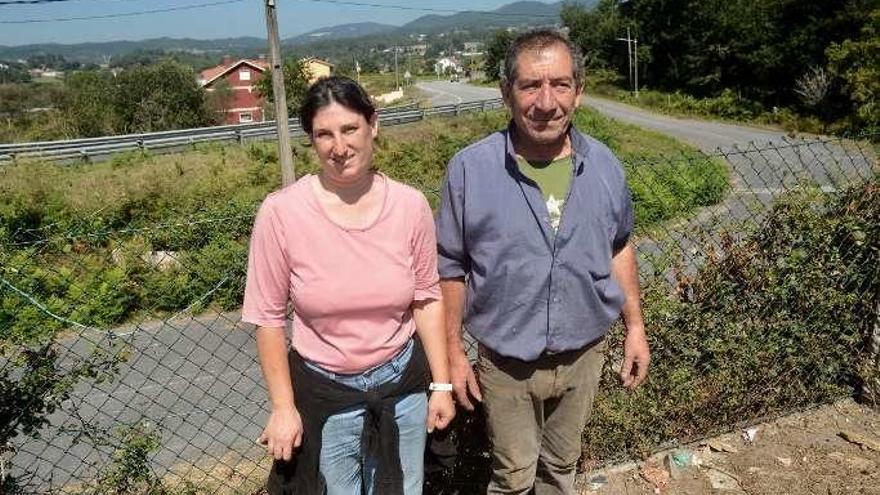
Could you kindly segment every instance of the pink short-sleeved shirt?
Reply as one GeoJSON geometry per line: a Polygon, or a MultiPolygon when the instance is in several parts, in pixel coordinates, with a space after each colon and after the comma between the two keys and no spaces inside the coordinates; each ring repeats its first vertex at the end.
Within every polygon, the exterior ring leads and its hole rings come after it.
{"type": "Polygon", "coordinates": [[[257,215],[251,239],[246,287],[242,315],[244,321],[265,327],[284,327],[288,300],[293,304],[292,345],[300,355],[326,369],[338,373],[359,373],[392,358],[415,332],[411,309],[413,301],[440,299],[434,221],[428,202],[419,191],[385,177],[385,195],[380,214],[372,225],[362,229],[348,229],[334,223],[319,204],[312,187],[315,176],[309,175],[266,198],[257,215]]]}

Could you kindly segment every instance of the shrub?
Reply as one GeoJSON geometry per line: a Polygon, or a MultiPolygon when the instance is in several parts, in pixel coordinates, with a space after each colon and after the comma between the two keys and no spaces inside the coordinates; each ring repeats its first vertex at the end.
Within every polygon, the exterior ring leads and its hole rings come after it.
{"type": "MultiPolygon", "coordinates": [[[[633,394],[620,390],[612,363],[619,362],[621,349],[611,349],[592,420],[583,437],[586,457],[609,460],[622,452],[640,456],[664,442],[687,439],[746,421],[828,401],[858,392],[866,383],[877,383],[878,367],[868,362],[867,340],[877,316],[876,302],[880,287],[875,268],[880,264],[880,187],[875,180],[867,185],[856,187],[836,197],[810,189],[797,190],[779,198],[762,229],[740,240],[730,234],[721,234],[720,250],[711,248],[716,242],[706,238],[706,263],[692,275],[679,275],[675,293],[670,294],[665,280],[655,280],[644,292],[644,309],[654,356],[650,380],[644,388],[633,394]]],[[[622,338],[620,327],[612,333],[615,342],[622,338]]]]}

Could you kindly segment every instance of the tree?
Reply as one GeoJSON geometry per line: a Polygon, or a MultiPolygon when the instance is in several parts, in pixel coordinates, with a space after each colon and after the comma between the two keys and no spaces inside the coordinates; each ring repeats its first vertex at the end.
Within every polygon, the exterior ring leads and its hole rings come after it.
{"type": "MultiPolygon", "coordinates": [[[[628,21],[620,14],[617,0],[602,0],[592,9],[587,10],[584,6],[577,4],[565,4],[560,13],[563,24],[569,29],[570,37],[575,44],[580,47],[587,68],[615,68],[626,76],[628,69],[626,45],[616,39],[626,35],[627,26],[631,26],[633,35],[637,32],[633,21],[628,21]]],[[[646,60],[639,58],[642,63],[646,60]]]]}
{"type": "Polygon", "coordinates": [[[215,123],[220,124],[225,123],[228,111],[232,106],[234,99],[234,91],[229,83],[227,79],[222,79],[213,85],[213,90],[207,92],[206,99],[207,106],[213,117],[215,123]]]}
{"type": "Polygon", "coordinates": [[[138,67],[122,72],[117,78],[117,94],[115,106],[120,123],[117,131],[126,133],[135,132],[149,132],[202,126],[211,122],[212,116],[206,104],[206,93],[197,83],[196,75],[192,69],[172,60],[164,60],[158,64],[138,67]]]}
{"type": "Polygon", "coordinates": [[[70,134],[76,137],[95,137],[113,134],[118,122],[114,106],[116,91],[114,80],[109,73],[89,71],[71,73],[66,77],[65,82],[66,91],[61,102],[60,107],[70,134]]]}
{"type": "Polygon", "coordinates": [[[0,84],[19,83],[26,83],[31,81],[31,77],[22,64],[12,63],[0,61],[0,84]]]}
{"type": "Polygon", "coordinates": [[[829,71],[842,81],[844,94],[850,103],[852,127],[859,130],[877,130],[880,126],[880,66],[880,9],[875,9],[868,17],[868,21],[862,30],[860,38],[831,44],[826,52],[829,60],[829,71]]]}
{"type": "Polygon", "coordinates": [[[485,69],[485,75],[487,80],[492,81],[496,81],[500,80],[503,69],[503,64],[506,53],[513,39],[513,35],[506,30],[500,30],[495,32],[487,43],[485,69]]]}
{"type": "MultiPolygon", "coordinates": [[[[283,66],[285,93],[288,112],[292,115],[296,115],[308,89],[311,76],[307,66],[302,60],[288,59],[283,66]]],[[[258,94],[269,101],[274,103],[274,96],[271,71],[267,71],[264,75],[255,85],[258,94]]]]}

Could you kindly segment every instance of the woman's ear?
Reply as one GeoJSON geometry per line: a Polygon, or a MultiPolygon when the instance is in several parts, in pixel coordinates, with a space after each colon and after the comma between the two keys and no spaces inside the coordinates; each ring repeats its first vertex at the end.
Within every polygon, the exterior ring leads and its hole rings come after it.
{"type": "Polygon", "coordinates": [[[378,112],[374,112],[370,119],[369,118],[369,123],[371,128],[372,138],[375,139],[378,135],[379,117],[378,112]]]}

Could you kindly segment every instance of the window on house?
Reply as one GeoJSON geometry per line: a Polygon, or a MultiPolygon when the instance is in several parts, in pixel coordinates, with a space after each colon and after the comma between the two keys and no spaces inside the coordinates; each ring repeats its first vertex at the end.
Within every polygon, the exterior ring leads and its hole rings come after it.
{"type": "Polygon", "coordinates": [[[253,122],[253,116],[251,112],[243,112],[239,113],[239,122],[242,123],[246,123],[253,122]]]}
{"type": "Polygon", "coordinates": [[[251,78],[251,73],[249,69],[242,69],[239,74],[240,74],[240,80],[243,81],[249,81],[251,78]]]}

